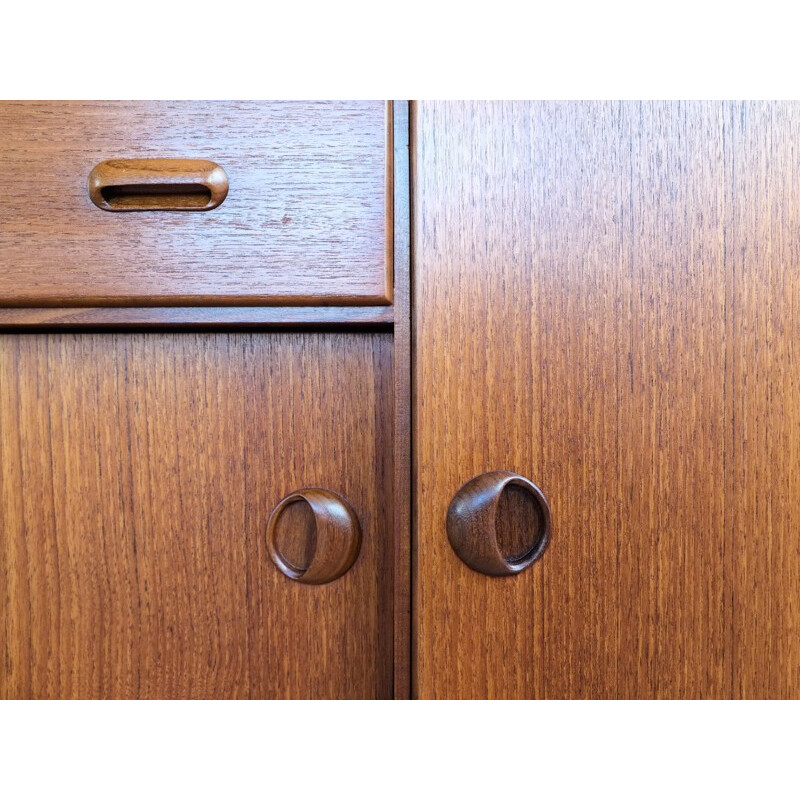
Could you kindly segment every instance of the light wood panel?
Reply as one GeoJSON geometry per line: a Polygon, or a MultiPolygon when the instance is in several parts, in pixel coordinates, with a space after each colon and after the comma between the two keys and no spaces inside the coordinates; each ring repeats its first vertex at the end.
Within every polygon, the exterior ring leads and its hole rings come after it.
{"type": "Polygon", "coordinates": [[[3,184],[0,209],[0,306],[279,305],[387,305],[391,298],[391,152],[387,147],[387,127],[392,111],[385,102],[58,102],[0,102],[0,172],[3,184]],[[98,209],[89,198],[88,181],[92,169],[105,160],[124,158],[202,158],[217,162],[226,172],[230,188],[222,205],[208,212],[147,211],[134,213],[112,213],[98,209]]]}
{"type": "Polygon", "coordinates": [[[76,334],[0,335],[0,697],[90,697],[159,698],[182,697],[390,697],[392,688],[391,524],[392,502],[391,337],[387,334],[76,334]],[[264,531],[271,510],[286,493],[305,486],[323,486],[347,498],[360,519],[364,541],[357,561],[345,575],[330,584],[308,587],[285,578],[270,561],[264,531]]]}
{"type": "Polygon", "coordinates": [[[800,495],[800,415],[794,410],[799,368],[794,350],[800,210],[791,143],[798,140],[798,106],[699,103],[420,103],[413,106],[416,418],[415,689],[420,697],[682,697],[799,696],[800,535],[793,498],[800,495]],[[471,571],[453,554],[444,531],[447,506],[460,485],[476,474],[499,468],[519,472],[540,485],[551,501],[553,529],[549,549],[532,568],[512,578],[490,578],[471,571]]]}

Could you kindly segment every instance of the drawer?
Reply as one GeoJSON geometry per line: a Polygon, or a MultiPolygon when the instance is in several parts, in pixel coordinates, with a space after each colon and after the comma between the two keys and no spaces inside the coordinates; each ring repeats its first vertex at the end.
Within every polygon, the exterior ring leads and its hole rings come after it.
{"type": "Polygon", "coordinates": [[[382,102],[8,102],[0,103],[0,167],[3,176],[0,215],[0,307],[240,305],[386,305],[391,301],[391,205],[386,187],[391,185],[390,106],[382,102]],[[94,169],[104,183],[107,210],[93,203],[88,185],[94,169]],[[220,204],[204,211],[206,184],[210,184],[220,204]],[[111,168],[95,168],[110,160],[111,168]],[[177,162],[191,159],[190,168],[177,162]]]}

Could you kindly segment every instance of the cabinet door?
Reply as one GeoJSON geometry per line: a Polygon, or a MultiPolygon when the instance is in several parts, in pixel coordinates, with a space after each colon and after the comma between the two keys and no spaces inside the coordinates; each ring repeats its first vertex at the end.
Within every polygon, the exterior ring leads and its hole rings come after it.
{"type": "MultiPolygon", "coordinates": [[[[412,132],[415,153],[416,474],[415,689],[420,697],[752,698],[800,697],[800,352],[800,276],[799,105],[758,103],[422,103],[415,105],[412,132]],[[502,469],[538,484],[550,502],[550,545],[532,566],[503,578],[467,567],[447,540],[447,510],[460,487],[477,475],[502,469]]],[[[530,510],[506,493],[485,528],[508,563],[527,543],[530,510]]]]}
{"type": "MultiPolygon", "coordinates": [[[[381,698],[391,696],[392,342],[390,333],[276,333],[192,334],[176,333],[11,334],[0,336],[0,694],[4,698],[381,698]],[[287,494],[305,487],[321,487],[347,499],[361,526],[361,551],[352,567],[336,580],[314,586],[289,579],[271,562],[265,534],[271,511],[287,494]]],[[[289,559],[301,568],[310,551],[284,530],[289,559]]],[[[300,506],[292,512],[297,525],[306,525],[300,506]]]]}

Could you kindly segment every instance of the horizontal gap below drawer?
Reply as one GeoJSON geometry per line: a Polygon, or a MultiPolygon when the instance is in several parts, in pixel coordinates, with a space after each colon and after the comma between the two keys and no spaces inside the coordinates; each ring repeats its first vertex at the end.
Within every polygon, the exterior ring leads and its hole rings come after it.
{"type": "Polygon", "coordinates": [[[0,308],[0,330],[76,329],[87,328],[217,328],[278,328],[377,327],[392,325],[394,320],[393,308],[385,306],[339,307],[170,307],[120,308],[0,308]]]}

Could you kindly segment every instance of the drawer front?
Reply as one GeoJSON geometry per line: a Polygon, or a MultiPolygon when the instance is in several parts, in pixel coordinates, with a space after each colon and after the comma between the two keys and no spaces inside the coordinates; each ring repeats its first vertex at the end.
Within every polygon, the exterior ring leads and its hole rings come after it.
{"type": "MultiPolygon", "coordinates": [[[[0,103],[0,167],[3,177],[0,211],[0,306],[339,305],[381,305],[390,303],[390,254],[391,206],[386,197],[392,167],[386,140],[391,107],[382,102],[8,102],[0,103]],[[226,175],[228,188],[222,203],[208,210],[179,208],[194,205],[191,197],[176,204],[157,196],[147,210],[121,214],[100,208],[90,199],[89,175],[105,161],[160,159],[150,180],[157,181],[172,159],[214,162],[223,173],[197,170],[197,174],[226,175]]],[[[112,186],[125,183],[118,170],[95,171],[112,186]]]]}
{"type": "MultiPolygon", "coordinates": [[[[273,698],[387,698],[392,692],[391,523],[392,518],[391,395],[392,343],[390,334],[48,334],[0,336],[0,676],[0,698],[273,698]],[[328,572],[316,565],[317,586],[288,578],[271,560],[267,532],[272,512],[284,497],[307,487],[322,487],[315,494],[331,507],[344,497],[361,529],[356,562],[328,572]]],[[[274,538],[286,561],[301,567],[308,556],[292,525],[304,524],[300,503],[280,518],[274,538]]],[[[325,521],[320,517],[316,531],[319,549],[325,521]]]]}

